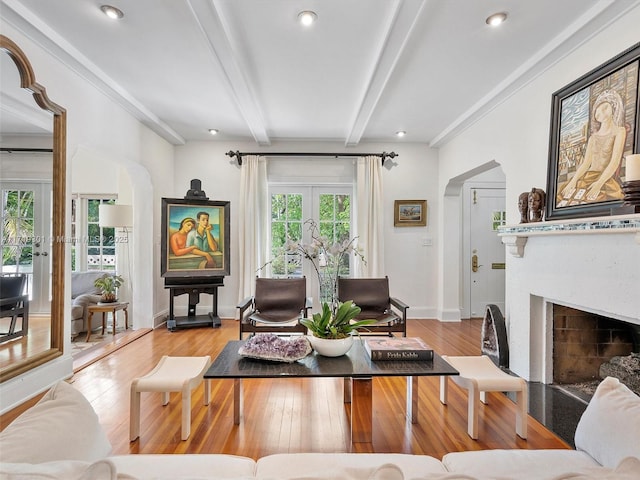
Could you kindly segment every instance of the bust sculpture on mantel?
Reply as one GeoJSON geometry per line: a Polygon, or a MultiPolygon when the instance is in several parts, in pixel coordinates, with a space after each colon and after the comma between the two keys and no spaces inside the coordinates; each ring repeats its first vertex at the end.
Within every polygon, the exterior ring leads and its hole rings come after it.
{"type": "Polygon", "coordinates": [[[544,190],[534,187],[528,194],[528,222],[541,222],[543,219],[543,213],[545,206],[546,195],[544,190]]]}
{"type": "Polygon", "coordinates": [[[529,223],[529,211],[528,202],[529,202],[528,198],[530,192],[527,191],[520,194],[518,198],[518,207],[520,214],[520,223],[529,223]]]}

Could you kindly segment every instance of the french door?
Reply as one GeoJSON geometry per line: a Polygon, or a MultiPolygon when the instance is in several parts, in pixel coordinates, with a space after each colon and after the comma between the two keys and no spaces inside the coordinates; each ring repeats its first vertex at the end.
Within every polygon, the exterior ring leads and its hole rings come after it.
{"type": "MultiPolygon", "coordinates": [[[[322,268],[320,268],[320,279],[310,260],[304,259],[298,254],[286,253],[284,249],[287,239],[308,244],[313,240],[306,220],[312,220],[318,225],[319,233],[331,243],[345,241],[353,236],[352,220],[353,216],[353,190],[351,186],[274,185],[270,187],[271,236],[271,276],[276,277],[296,277],[305,276],[307,280],[307,295],[313,297],[315,310],[319,310],[321,301],[327,301],[331,293],[320,283],[323,278],[322,268]]],[[[351,271],[350,258],[341,270],[341,276],[348,276],[351,271]]]]}
{"type": "Polygon", "coordinates": [[[52,183],[3,182],[0,184],[2,216],[0,243],[2,254],[0,269],[1,273],[25,273],[28,277],[28,292],[30,300],[30,314],[50,314],[51,290],[51,251],[52,183]]]}

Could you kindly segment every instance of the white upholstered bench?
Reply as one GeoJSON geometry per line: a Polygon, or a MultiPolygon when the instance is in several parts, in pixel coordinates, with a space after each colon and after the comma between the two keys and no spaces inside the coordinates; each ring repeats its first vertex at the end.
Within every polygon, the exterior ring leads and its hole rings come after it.
{"type": "MultiPolygon", "coordinates": [[[[450,356],[442,355],[442,358],[452,365],[459,372],[459,376],[450,376],[451,380],[461,387],[468,390],[468,435],[474,439],[478,439],[478,416],[479,400],[486,404],[487,402],[485,392],[516,392],[516,432],[521,438],[526,439],[527,433],[528,392],[526,380],[510,375],[498,368],[488,356],[450,356]]],[[[447,404],[448,387],[447,376],[441,376],[440,381],[440,400],[443,404],[447,404]]]]}
{"type": "MultiPolygon", "coordinates": [[[[140,400],[141,392],[162,392],[163,405],[168,405],[170,397],[170,392],[182,392],[182,417],[181,439],[186,441],[190,435],[191,417],[191,391],[197,387],[203,380],[203,376],[211,362],[210,356],[198,357],[179,357],[163,356],[157,365],[149,373],[142,377],[134,379],[131,384],[130,405],[130,441],[134,441],[140,435],[140,400]]],[[[204,405],[208,405],[210,400],[210,380],[205,380],[204,405]]]]}

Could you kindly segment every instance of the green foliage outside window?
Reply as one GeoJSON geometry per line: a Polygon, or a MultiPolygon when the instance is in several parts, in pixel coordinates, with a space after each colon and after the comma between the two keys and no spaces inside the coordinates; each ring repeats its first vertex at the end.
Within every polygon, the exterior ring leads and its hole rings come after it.
{"type": "Polygon", "coordinates": [[[2,245],[3,265],[30,265],[33,250],[34,232],[34,195],[32,191],[12,190],[5,190],[3,200],[4,210],[2,214],[3,229],[2,230],[2,245]]]}
{"type": "MultiPolygon", "coordinates": [[[[299,252],[287,252],[287,241],[296,243],[303,242],[303,235],[304,221],[302,217],[303,199],[302,194],[274,194],[271,198],[271,262],[271,272],[274,277],[283,276],[302,276],[303,258],[299,252]]],[[[343,244],[351,242],[351,196],[346,194],[320,194],[319,199],[319,220],[317,224],[318,234],[324,238],[330,244],[343,244]]],[[[325,300],[330,297],[332,276],[322,269],[318,273],[321,292],[320,297],[325,300]]],[[[350,255],[340,256],[339,275],[349,276],[350,272],[350,255]]]]}

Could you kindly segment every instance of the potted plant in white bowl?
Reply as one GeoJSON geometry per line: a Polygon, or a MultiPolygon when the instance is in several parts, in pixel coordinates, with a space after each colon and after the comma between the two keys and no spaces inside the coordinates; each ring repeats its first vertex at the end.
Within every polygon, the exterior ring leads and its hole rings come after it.
{"type": "Polygon", "coordinates": [[[106,274],[99,278],[94,281],[94,285],[101,290],[101,303],[112,303],[117,302],[117,288],[123,285],[124,281],[120,275],[112,274],[106,274]]]}
{"type": "Polygon", "coordinates": [[[331,306],[325,301],[322,305],[322,312],[313,314],[311,318],[303,318],[299,322],[307,327],[311,334],[308,338],[313,348],[321,355],[334,357],[344,355],[351,348],[353,341],[353,334],[358,332],[358,329],[375,322],[375,320],[368,320],[352,321],[362,310],[350,300],[341,303],[337,303],[331,306]]]}

